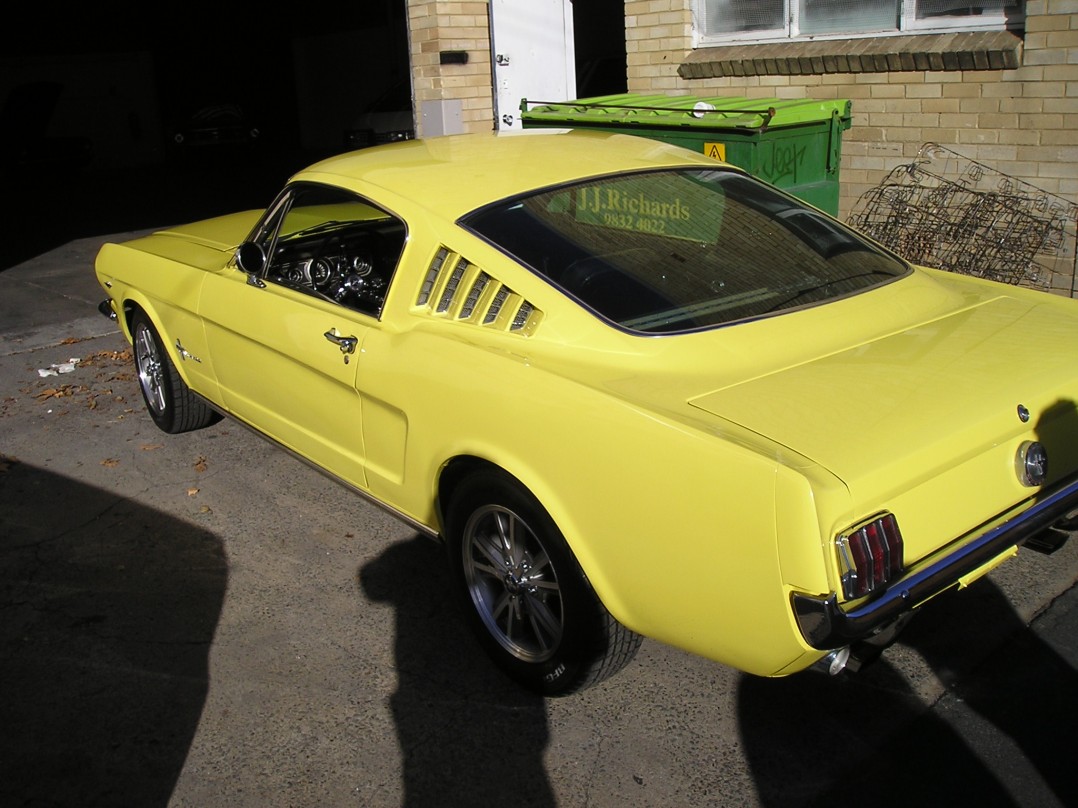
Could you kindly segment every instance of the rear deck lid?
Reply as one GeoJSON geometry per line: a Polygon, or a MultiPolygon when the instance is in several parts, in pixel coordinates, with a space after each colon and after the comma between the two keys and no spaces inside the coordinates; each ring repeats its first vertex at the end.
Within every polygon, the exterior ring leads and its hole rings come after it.
{"type": "Polygon", "coordinates": [[[931,477],[933,468],[943,468],[1036,426],[1038,417],[1076,391],[1062,388],[1078,376],[1071,350],[1053,350],[1053,346],[1078,345],[1078,327],[1055,306],[1037,306],[1024,299],[1001,297],[857,345],[717,389],[690,400],[693,405],[772,439],[829,469],[852,488],[880,476],[908,480],[916,476],[931,477]],[[1023,424],[1016,414],[1020,404],[1033,412],[1029,424],[1023,424]]]}

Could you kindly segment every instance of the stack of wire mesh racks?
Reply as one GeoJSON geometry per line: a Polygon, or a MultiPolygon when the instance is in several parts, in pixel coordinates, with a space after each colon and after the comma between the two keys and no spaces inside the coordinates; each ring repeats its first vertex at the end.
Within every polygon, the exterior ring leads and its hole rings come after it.
{"type": "Polygon", "coordinates": [[[1076,297],[1076,230],[1078,205],[933,143],[925,143],[913,162],[895,167],[878,186],[861,195],[847,221],[913,263],[1076,297]]]}

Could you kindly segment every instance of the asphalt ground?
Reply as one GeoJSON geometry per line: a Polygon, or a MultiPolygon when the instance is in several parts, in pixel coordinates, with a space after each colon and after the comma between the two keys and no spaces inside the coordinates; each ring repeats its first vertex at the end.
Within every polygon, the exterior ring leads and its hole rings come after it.
{"type": "MultiPolygon", "coordinates": [[[[522,692],[491,668],[450,606],[442,549],[229,421],[181,437],[161,434],[145,414],[124,341],[95,307],[102,297],[91,271],[100,243],[192,217],[174,204],[158,223],[149,204],[103,234],[85,235],[86,224],[67,222],[69,237],[34,232],[32,240],[45,246],[0,272],[0,802],[6,806],[589,806],[821,806],[854,801],[876,805],[1078,806],[1078,779],[1071,737],[1078,720],[1078,541],[1048,557],[1027,551],[969,588],[929,603],[883,659],[854,676],[804,675],[764,681],[647,640],[634,663],[614,679],[576,696],[544,700],[522,692]],[[78,358],[69,373],[40,373],[78,358]]],[[[132,181],[127,199],[154,199],[153,188],[132,181]]]]}

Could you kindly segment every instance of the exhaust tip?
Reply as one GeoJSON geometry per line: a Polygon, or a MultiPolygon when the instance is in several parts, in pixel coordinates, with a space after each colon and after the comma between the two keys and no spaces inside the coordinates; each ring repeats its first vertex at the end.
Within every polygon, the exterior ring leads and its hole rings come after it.
{"type": "Polygon", "coordinates": [[[814,667],[822,672],[826,673],[831,676],[839,675],[846,667],[850,659],[851,651],[849,647],[844,647],[831,652],[817,662],[814,667]]]}

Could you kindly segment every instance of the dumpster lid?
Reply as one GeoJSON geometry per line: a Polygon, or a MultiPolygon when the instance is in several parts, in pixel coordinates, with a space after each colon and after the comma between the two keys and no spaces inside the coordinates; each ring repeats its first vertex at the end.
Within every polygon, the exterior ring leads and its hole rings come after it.
{"type": "Polygon", "coordinates": [[[830,122],[836,115],[848,124],[851,114],[851,102],[846,99],[821,100],[735,97],[712,97],[630,94],[620,94],[557,102],[522,99],[520,110],[524,121],[658,127],[697,127],[703,129],[737,129],[761,131],[770,128],[830,122]]]}

